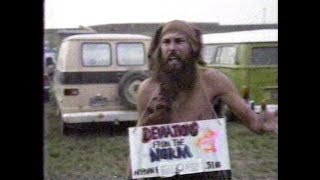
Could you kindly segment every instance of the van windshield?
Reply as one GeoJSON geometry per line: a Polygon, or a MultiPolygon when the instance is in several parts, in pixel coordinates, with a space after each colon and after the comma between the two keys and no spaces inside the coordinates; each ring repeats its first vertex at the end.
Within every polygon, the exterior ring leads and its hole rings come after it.
{"type": "Polygon", "coordinates": [[[215,64],[230,65],[234,65],[236,61],[236,51],[237,47],[234,45],[226,45],[220,46],[222,45],[207,44],[206,46],[205,44],[202,50],[202,56],[204,61],[208,64],[215,64]]]}
{"type": "Polygon", "coordinates": [[[217,62],[215,62],[217,50],[218,46],[216,45],[205,45],[202,50],[202,56],[204,61],[208,64],[214,64],[217,62]]]}
{"type": "Polygon", "coordinates": [[[236,46],[222,46],[224,47],[220,47],[217,52],[216,64],[217,64],[234,65],[236,60],[236,46]]]}

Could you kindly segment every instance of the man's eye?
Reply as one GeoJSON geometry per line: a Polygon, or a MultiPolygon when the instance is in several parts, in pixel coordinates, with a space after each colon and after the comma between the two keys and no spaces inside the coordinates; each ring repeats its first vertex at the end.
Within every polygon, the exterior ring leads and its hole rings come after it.
{"type": "Polygon", "coordinates": [[[168,40],[163,40],[162,43],[165,44],[169,44],[171,42],[168,40]]]}
{"type": "Polygon", "coordinates": [[[177,38],[176,43],[180,43],[178,44],[183,43],[187,41],[184,39],[178,39],[177,38]]]}

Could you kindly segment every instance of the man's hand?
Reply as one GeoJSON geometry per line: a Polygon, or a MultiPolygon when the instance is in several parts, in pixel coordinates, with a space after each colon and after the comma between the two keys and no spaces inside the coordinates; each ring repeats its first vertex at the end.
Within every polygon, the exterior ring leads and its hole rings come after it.
{"type": "Polygon", "coordinates": [[[262,109],[260,113],[260,118],[259,118],[261,121],[262,122],[261,129],[262,132],[271,132],[277,135],[278,133],[278,110],[277,110],[274,112],[270,112],[266,109],[265,105],[262,105],[262,109]]]}

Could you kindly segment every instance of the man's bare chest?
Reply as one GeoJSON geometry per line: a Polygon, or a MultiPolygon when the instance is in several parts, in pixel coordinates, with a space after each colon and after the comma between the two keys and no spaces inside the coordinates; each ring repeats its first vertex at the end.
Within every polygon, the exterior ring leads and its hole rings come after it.
{"type": "Polygon", "coordinates": [[[183,96],[172,104],[172,121],[175,122],[180,122],[191,121],[209,119],[217,117],[214,111],[213,106],[211,103],[210,96],[205,93],[204,91],[200,90],[199,90],[189,94],[183,96]]]}

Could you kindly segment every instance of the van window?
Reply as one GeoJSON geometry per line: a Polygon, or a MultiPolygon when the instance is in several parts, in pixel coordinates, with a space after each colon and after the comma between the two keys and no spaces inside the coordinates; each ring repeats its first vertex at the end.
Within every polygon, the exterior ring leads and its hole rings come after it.
{"type": "Polygon", "coordinates": [[[253,62],[251,62],[255,65],[277,65],[278,63],[278,48],[276,47],[261,47],[257,48],[253,48],[252,51],[253,62]]]}
{"type": "Polygon", "coordinates": [[[205,45],[203,48],[202,52],[202,56],[204,61],[209,64],[213,64],[217,63],[215,61],[217,51],[217,47],[219,46],[216,45],[205,45]]]}
{"type": "Polygon", "coordinates": [[[224,64],[231,65],[235,64],[236,56],[236,46],[225,46],[223,47],[222,47],[218,49],[218,53],[216,61],[218,61],[215,63],[220,64],[224,64]]]}
{"type": "Polygon", "coordinates": [[[119,43],[117,46],[117,60],[119,65],[143,65],[145,62],[145,54],[144,47],[142,43],[119,43]]]}
{"type": "Polygon", "coordinates": [[[83,65],[86,66],[107,66],[111,64],[111,54],[110,49],[111,49],[109,44],[95,43],[89,43],[87,44],[83,44],[82,47],[82,55],[83,65]]]}

